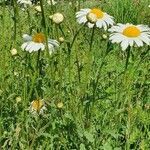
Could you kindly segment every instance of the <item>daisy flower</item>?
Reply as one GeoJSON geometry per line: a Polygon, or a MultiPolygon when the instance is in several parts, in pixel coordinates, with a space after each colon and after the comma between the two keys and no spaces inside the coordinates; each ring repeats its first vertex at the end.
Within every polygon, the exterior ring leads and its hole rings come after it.
{"type": "MultiPolygon", "coordinates": [[[[42,33],[36,33],[35,35],[31,36],[27,34],[24,34],[23,37],[24,42],[21,47],[22,49],[31,53],[31,52],[41,50],[43,51],[45,49],[46,45],[46,39],[44,34],[42,33]]],[[[55,49],[55,48],[59,47],[59,42],[56,40],[52,39],[48,39],[48,45],[49,53],[51,54],[55,49]]]]}
{"type": "Polygon", "coordinates": [[[136,46],[140,47],[144,45],[145,42],[148,45],[150,45],[150,28],[148,26],[142,25],[135,25],[127,23],[128,24],[120,24],[120,23],[115,26],[111,27],[108,31],[110,31],[111,32],[109,40],[111,40],[112,43],[121,43],[122,50],[126,50],[128,46],[134,46],[132,45],[136,44],[136,46]]]}
{"type": "Polygon", "coordinates": [[[33,114],[43,114],[45,110],[47,110],[44,103],[44,100],[42,100],[36,99],[38,100],[33,100],[30,105],[30,112],[33,114]]]}
{"type": "Polygon", "coordinates": [[[108,26],[113,25],[114,23],[113,17],[102,11],[101,9],[95,8],[91,9],[87,8],[86,9],[82,9],[78,12],[76,14],[77,21],[79,24],[86,23],[87,23],[87,24],[89,28],[93,28],[95,26],[99,28],[104,28],[104,30],[107,30],[108,26]]]}

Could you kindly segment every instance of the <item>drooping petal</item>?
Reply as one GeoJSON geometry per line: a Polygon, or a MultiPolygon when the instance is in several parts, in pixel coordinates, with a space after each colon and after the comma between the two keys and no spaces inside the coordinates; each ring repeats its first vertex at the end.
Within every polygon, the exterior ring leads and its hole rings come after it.
{"type": "Polygon", "coordinates": [[[32,41],[32,37],[31,36],[27,34],[23,34],[23,37],[22,35],[24,42],[32,41]]]}

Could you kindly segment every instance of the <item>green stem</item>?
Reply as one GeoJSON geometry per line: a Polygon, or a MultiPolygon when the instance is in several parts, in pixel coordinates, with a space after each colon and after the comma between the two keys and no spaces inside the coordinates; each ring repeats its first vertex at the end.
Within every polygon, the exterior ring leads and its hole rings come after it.
{"type": "Polygon", "coordinates": [[[29,31],[30,35],[32,32],[31,19],[31,17],[30,12],[28,7],[27,9],[28,18],[29,26],[29,31]]]}
{"type": "Polygon", "coordinates": [[[48,43],[47,31],[46,26],[46,22],[44,10],[43,4],[43,0],[40,0],[41,11],[42,17],[42,25],[44,29],[44,31],[46,42],[47,55],[49,56],[48,43]]]}
{"type": "Polygon", "coordinates": [[[82,26],[81,26],[74,36],[72,41],[70,45],[68,45],[68,53],[69,67],[69,81],[70,83],[71,71],[71,50],[77,37],[81,30],[85,25],[86,23],[82,26]]]}
{"type": "Polygon", "coordinates": [[[42,89],[41,90],[42,85],[41,74],[42,70],[42,66],[40,58],[41,50],[38,51],[37,60],[37,70],[36,68],[37,73],[37,77],[38,81],[37,90],[41,98],[43,96],[42,89]]]}
{"type": "Polygon", "coordinates": [[[82,26],[81,26],[74,36],[72,41],[70,45],[70,50],[72,48],[77,37],[77,36],[81,30],[85,25],[86,23],[82,26]]]}
{"type": "Polygon", "coordinates": [[[45,30],[46,30],[46,24],[45,17],[43,4],[43,0],[40,0],[41,11],[42,17],[42,24],[45,30]]]}
{"type": "Polygon", "coordinates": [[[125,70],[127,70],[129,64],[130,52],[130,48],[132,47],[129,46],[126,51],[127,52],[127,56],[125,66],[125,70]]]}
{"type": "Polygon", "coordinates": [[[93,40],[95,28],[95,25],[92,30],[92,33],[90,43],[90,49],[89,49],[91,52],[92,48],[93,40]]]}
{"type": "Polygon", "coordinates": [[[78,49],[74,49],[76,50],[76,60],[77,68],[78,78],[79,84],[81,80],[80,67],[78,55],[78,49]]]}
{"type": "Polygon", "coordinates": [[[14,29],[13,38],[14,44],[16,44],[16,40],[17,30],[17,20],[18,12],[17,7],[16,0],[13,0],[13,8],[14,14],[13,18],[14,24],[14,29]]]}
{"type": "Polygon", "coordinates": [[[59,23],[59,28],[63,36],[66,37],[66,36],[60,24],[59,23]]]}

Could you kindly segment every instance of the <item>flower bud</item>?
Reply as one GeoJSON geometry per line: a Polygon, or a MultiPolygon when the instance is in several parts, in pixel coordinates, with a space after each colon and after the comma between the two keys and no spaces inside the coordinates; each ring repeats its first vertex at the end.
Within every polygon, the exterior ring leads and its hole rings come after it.
{"type": "Polygon", "coordinates": [[[57,108],[61,109],[64,105],[63,104],[62,102],[58,102],[57,104],[57,108]]]}
{"type": "Polygon", "coordinates": [[[12,50],[10,50],[12,56],[13,56],[17,55],[17,51],[14,47],[12,50]]]}
{"type": "Polygon", "coordinates": [[[107,35],[105,34],[103,34],[102,37],[103,39],[107,39],[107,35]]]}
{"type": "Polygon", "coordinates": [[[59,37],[59,42],[62,43],[64,42],[64,38],[63,37],[59,37]]]}
{"type": "Polygon", "coordinates": [[[98,20],[97,19],[96,15],[92,13],[88,13],[86,17],[87,17],[87,19],[90,23],[94,23],[98,20]]]}
{"type": "Polygon", "coordinates": [[[52,17],[53,22],[57,24],[59,24],[63,22],[64,18],[64,16],[60,13],[55,13],[52,17]]]}

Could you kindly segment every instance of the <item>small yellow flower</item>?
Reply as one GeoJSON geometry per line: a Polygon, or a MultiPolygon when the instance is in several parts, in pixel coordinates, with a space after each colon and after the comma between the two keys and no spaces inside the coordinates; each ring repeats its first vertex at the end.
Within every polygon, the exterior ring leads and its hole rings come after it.
{"type": "Polygon", "coordinates": [[[57,105],[57,106],[60,110],[64,105],[63,102],[58,102],[57,105]]]}
{"type": "Polygon", "coordinates": [[[63,37],[59,37],[59,42],[62,43],[64,42],[64,38],[63,37]]]}
{"type": "Polygon", "coordinates": [[[32,112],[34,114],[43,114],[44,110],[46,110],[45,103],[44,105],[44,100],[36,99],[38,100],[33,100],[31,103],[30,108],[30,112],[32,112]]]}
{"type": "Polygon", "coordinates": [[[53,22],[57,24],[59,24],[63,22],[64,18],[63,14],[59,13],[55,13],[52,17],[53,22]]]}
{"type": "Polygon", "coordinates": [[[12,56],[18,55],[17,54],[17,50],[14,48],[10,50],[12,56]]]}
{"type": "Polygon", "coordinates": [[[18,103],[22,101],[20,100],[22,100],[20,96],[19,96],[17,97],[16,98],[16,102],[18,103]]]}
{"type": "Polygon", "coordinates": [[[106,34],[103,34],[102,37],[103,39],[107,39],[108,38],[106,34]]]}

